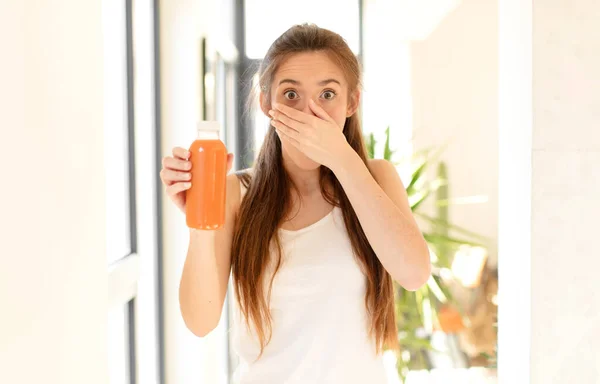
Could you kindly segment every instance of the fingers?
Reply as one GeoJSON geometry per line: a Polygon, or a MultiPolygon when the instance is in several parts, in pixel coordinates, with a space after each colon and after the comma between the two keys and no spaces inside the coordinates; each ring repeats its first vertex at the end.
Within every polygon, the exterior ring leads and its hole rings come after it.
{"type": "Polygon", "coordinates": [[[273,119],[273,121],[279,121],[286,125],[288,127],[298,132],[299,132],[300,128],[305,123],[301,123],[287,116],[280,112],[271,110],[269,113],[273,119]]]}
{"type": "Polygon", "coordinates": [[[183,159],[168,156],[163,158],[162,162],[163,168],[168,169],[180,171],[189,171],[191,168],[191,162],[183,159]]]}
{"type": "Polygon", "coordinates": [[[299,141],[295,138],[286,133],[285,131],[276,127],[276,131],[279,137],[282,142],[286,142],[290,144],[299,149],[300,149],[300,145],[299,141]]]}
{"type": "Polygon", "coordinates": [[[190,171],[192,166],[189,160],[190,154],[188,150],[180,147],[175,147],[172,151],[173,157],[167,156],[163,158],[162,162],[163,168],[160,173],[161,180],[166,187],[166,193],[170,196],[174,196],[191,188],[191,175],[190,171]]]}
{"type": "Polygon", "coordinates": [[[286,116],[298,122],[308,124],[306,123],[310,123],[312,116],[303,112],[287,106],[283,104],[273,104],[273,110],[277,119],[282,115],[286,116]]]}
{"type": "Polygon", "coordinates": [[[171,185],[166,188],[166,192],[168,196],[172,196],[177,195],[177,194],[187,190],[191,187],[191,182],[179,182],[171,185]]]}
{"type": "Polygon", "coordinates": [[[165,185],[169,186],[176,182],[187,181],[191,181],[191,173],[185,172],[176,171],[169,169],[162,169],[160,173],[161,179],[165,185]]]}
{"type": "MultiPolygon", "coordinates": [[[[180,192],[189,188],[183,186],[184,182],[191,181],[191,175],[190,171],[192,167],[191,161],[188,160],[190,155],[189,151],[183,148],[177,147],[173,149],[173,157],[169,156],[165,156],[162,160],[162,165],[163,167],[160,172],[160,176],[162,183],[166,186],[168,190],[180,192]]],[[[227,173],[231,170],[233,163],[234,155],[230,153],[227,156],[227,173]]]]}
{"type": "Polygon", "coordinates": [[[190,156],[190,152],[187,150],[183,148],[179,147],[175,147],[172,151],[174,157],[184,160],[188,160],[190,156]]]}
{"type": "Polygon", "coordinates": [[[175,147],[172,152],[174,157],[167,156],[162,159],[162,164],[163,168],[160,173],[160,177],[163,184],[168,187],[178,182],[191,180],[191,175],[189,172],[192,166],[191,162],[187,160],[190,154],[185,148],[175,147]]]}
{"type": "Polygon", "coordinates": [[[311,99],[309,99],[309,108],[314,112],[316,116],[324,120],[328,121],[332,121],[332,119],[323,108],[318,105],[311,99]]]}
{"type": "Polygon", "coordinates": [[[296,130],[298,130],[299,125],[304,125],[304,123],[302,123],[292,118],[280,111],[276,110],[271,110],[270,109],[269,114],[272,118],[275,121],[279,121],[296,130]]]}
{"type": "Polygon", "coordinates": [[[277,120],[272,120],[271,123],[276,129],[279,133],[281,133],[285,134],[287,138],[292,138],[296,141],[298,141],[300,137],[300,135],[298,131],[277,120]]]}

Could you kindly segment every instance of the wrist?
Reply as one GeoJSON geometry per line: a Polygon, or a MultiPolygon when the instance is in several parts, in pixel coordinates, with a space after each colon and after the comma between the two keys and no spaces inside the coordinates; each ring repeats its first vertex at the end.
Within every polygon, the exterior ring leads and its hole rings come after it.
{"type": "Polygon", "coordinates": [[[356,170],[358,166],[364,165],[363,161],[353,148],[349,144],[344,152],[336,158],[336,161],[331,169],[338,179],[356,170]]]}
{"type": "Polygon", "coordinates": [[[203,242],[205,241],[214,239],[216,236],[216,231],[214,230],[206,230],[191,228],[189,228],[189,234],[190,242],[194,242],[199,241],[203,242]]]}

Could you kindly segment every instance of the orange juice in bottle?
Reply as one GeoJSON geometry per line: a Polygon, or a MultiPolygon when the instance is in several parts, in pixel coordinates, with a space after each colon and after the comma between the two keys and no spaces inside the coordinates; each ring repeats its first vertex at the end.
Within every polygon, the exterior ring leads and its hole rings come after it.
{"type": "Polygon", "coordinates": [[[186,191],[186,222],[188,227],[203,230],[215,230],[223,227],[225,220],[227,163],[227,150],[224,144],[219,138],[220,127],[218,122],[206,121],[198,123],[198,136],[189,148],[191,165],[191,188],[186,191]]]}

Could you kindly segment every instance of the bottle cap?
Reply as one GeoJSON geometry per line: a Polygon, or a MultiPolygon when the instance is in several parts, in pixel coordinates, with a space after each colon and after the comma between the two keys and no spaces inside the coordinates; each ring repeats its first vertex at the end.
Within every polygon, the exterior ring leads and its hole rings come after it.
{"type": "Polygon", "coordinates": [[[197,126],[197,130],[207,132],[205,131],[215,132],[219,132],[220,130],[220,126],[219,122],[215,121],[200,121],[197,126]]]}

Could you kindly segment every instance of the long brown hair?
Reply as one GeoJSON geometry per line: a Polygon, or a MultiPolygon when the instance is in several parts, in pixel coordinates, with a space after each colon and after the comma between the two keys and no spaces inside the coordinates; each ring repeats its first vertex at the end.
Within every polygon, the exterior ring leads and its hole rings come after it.
{"type": "MultiPolygon", "coordinates": [[[[260,341],[261,353],[270,340],[272,332],[272,321],[269,309],[269,301],[273,278],[281,263],[281,245],[277,230],[292,207],[291,189],[295,187],[284,168],[281,143],[272,125],[268,130],[251,175],[245,173],[238,175],[248,190],[240,205],[232,246],[232,271],[236,296],[248,326],[253,325],[260,341]],[[276,267],[266,293],[264,282],[267,267],[272,261],[276,267]],[[271,260],[273,248],[275,259],[271,260]]],[[[394,307],[392,278],[382,265],[371,247],[352,206],[341,185],[330,169],[320,166],[320,181],[321,193],[328,203],[341,208],[354,253],[365,275],[367,283],[365,303],[370,319],[369,333],[374,339],[377,351],[398,346],[394,307]]],[[[259,85],[264,93],[266,100],[270,100],[271,83],[278,68],[288,58],[295,53],[320,51],[326,53],[344,72],[351,92],[360,86],[360,67],[357,59],[341,36],[328,30],[312,25],[305,24],[291,27],[273,43],[261,64],[259,71],[259,85]]],[[[345,120],[343,132],[348,142],[367,165],[367,156],[358,114],[356,113],[345,120]]]]}

